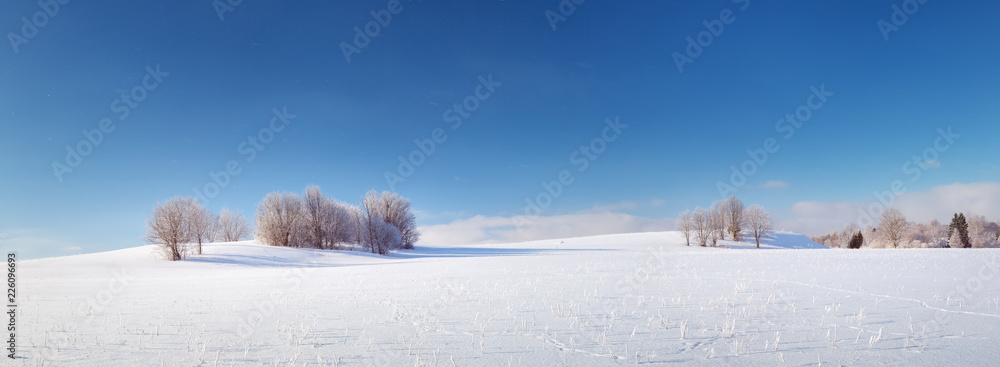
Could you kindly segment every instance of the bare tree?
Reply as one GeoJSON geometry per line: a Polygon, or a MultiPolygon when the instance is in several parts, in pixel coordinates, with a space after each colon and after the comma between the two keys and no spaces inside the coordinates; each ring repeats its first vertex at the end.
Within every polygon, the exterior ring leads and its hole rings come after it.
{"type": "Polygon", "coordinates": [[[760,239],[769,236],[773,231],[773,226],[770,215],[765,209],[758,205],[755,204],[746,209],[744,214],[746,227],[749,232],[754,238],[758,249],[760,246],[760,239]]]}
{"type": "Polygon", "coordinates": [[[159,244],[165,258],[171,261],[177,261],[186,258],[189,252],[186,244],[192,240],[189,217],[190,209],[196,201],[193,197],[174,197],[165,202],[157,203],[153,210],[151,217],[147,221],[147,232],[144,239],[150,243],[159,244]]]}
{"type": "Polygon", "coordinates": [[[712,246],[716,246],[719,239],[725,240],[726,225],[725,216],[725,212],[722,201],[715,201],[707,212],[708,223],[711,229],[710,236],[712,242],[712,246]]]}
{"type": "Polygon", "coordinates": [[[303,218],[303,225],[306,232],[306,240],[312,248],[322,249],[327,237],[326,230],[327,224],[332,218],[331,199],[323,195],[319,186],[311,185],[306,188],[302,195],[303,208],[304,212],[303,218]]]}
{"type": "Polygon", "coordinates": [[[350,241],[358,245],[364,245],[361,236],[365,221],[364,211],[358,206],[352,205],[348,205],[345,207],[350,217],[351,225],[349,231],[350,241]]]}
{"type": "Polygon", "coordinates": [[[378,218],[374,218],[371,222],[371,230],[362,231],[362,241],[370,246],[378,254],[385,255],[392,251],[398,250],[403,248],[403,244],[401,235],[395,226],[378,218]]]}
{"type": "Polygon", "coordinates": [[[693,229],[692,216],[690,211],[686,210],[680,214],[676,223],[677,228],[683,235],[685,239],[687,246],[690,246],[690,239],[693,229]]]}
{"type": "Polygon", "coordinates": [[[882,214],[879,222],[879,226],[877,232],[881,239],[895,248],[902,242],[908,229],[908,223],[905,217],[899,209],[893,208],[887,208],[882,214]]]}
{"type": "Polygon", "coordinates": [[[344,203],[334,200],[328,200],[325,204],[325,209],[328,214],[327,220],[324,224],[323,230],[325,234],[325,248],[330,249],[338,248],[341,243],[346,243],[351,241],[355,235],[355,229],[352,216],[349,207],[344,203]]]}
{"type": "Polygon", "coordinates": [[[854,222],[850,222],[843,228],[839,235],[839,238],[837,243],[837,247],[848,248],[854,238],[860,231],[859,227],[854,222]]]}
{"type": "Polygon", "coordinates": [[[741,232],[745,224],[745,219],[744,215],[745,207],[744,202],[733,195],[722,203],[722,208],[727,231],[730,234],[734,241],[741,241],[741,232]]]}
{"type": "Polygon", "coordinates": [[[273,192],[268,194],[258,206],[256,215],[257,225],[257,232],[256,237],[265,244],[273,246],[298,246],[305,236],[302,234],[304,209],[302,201],[298,195],[291,193],[283,193],[273,192]]]}
{"type": "Polygon", "coordinates": [[[372,211],[384,220],[397,228],[403,240],[404,248],[408,249],[412,249],[416,241],[419,240],[420,233],[416,228],[415,217],[410,208],[411,204],[409,200],[402,197],[396,193],[384,191],[378,194],[373,190],[366,195],[367,199],[370,195],[376,201],[372,211]]]}
{"type": "Polygon", "coordinates": [[[994,237],[992,233],[988,233],[987,228],[989,223],[985,216],[973,214],[970,214],[967,219],[968,223],[968,231],[971,244],[975,248],[982,248],[992,244],[992,241],[994,237]]]}
{"type": "Polygon", "coordinates": [[[362,213],[360,231],[360,237],[362,244],[368,247],[372,253],[384,254],[403,246],[402,234],[396,226],[387,221],[387,208],[387,202],[386,193],[379,194],[372,190],[367,193],[363,198],[360,206],[362,213]]]}
{"type": "Polygon", "coordinates": [[[196,251],[198,255],[202,255],[202,244],[214,241],[217,234],[217,227],[218,219],[216,215],[196,201],[189,201],[187,208],[192,241],[197,243],[196,251]]]}
{"type": "Polygon", "coordinates": [[[223,208],[219,216],[218,225],[219,236],[222,241],[228,242],[239,241],[250,236],[249,226],[245,217],[243,217],[241,213],[233,211],[227,208],[223,208]]]}
{"type": "Polygon", "coordinates": [[[700,246],[706,246],[712,231],[709,222],[709,215],[702,207],[697,207],[692,215],[692,222],[695,233],[700,246]]]}

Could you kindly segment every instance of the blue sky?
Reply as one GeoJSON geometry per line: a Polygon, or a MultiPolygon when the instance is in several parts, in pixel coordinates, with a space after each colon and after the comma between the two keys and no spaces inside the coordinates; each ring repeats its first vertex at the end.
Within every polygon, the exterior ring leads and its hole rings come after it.
{"type": "Polygon", "coordinates": [[[447,137],[395,190],[410,198],[428,232],[424,243],[504,241],[580,233],[670,229],[676,212],[720,199],[716,184],[771,137],[780,145],[736,193],[749,203],[759,203],[774,212],[780,227],[814,235],[855,219],[852,206],[865,205],[895,180],[905,180],[913,219],[944,218],[964,207],[936,207],[944,197],[963,196],[994,221],[1000,171],[997,160],[1000,66],[1000,40],[992,17],[1000,8],[995,2],[926,2],[885,38],[877,22],[891,22],[897,1],[651,1],[628,3],[586,1],[552,25],[546,11],[559,12],[560,1],[460,1],[244,2],[222,15],[207,1],[69,2],[49,17],[36,2],[4,2],[0,28],[6,35],[0,55],[0,246],[37,257],[141,246],[144,222],[156,202],[204,188],[232,160],[240,170],[209,204],[210,209],[233,208],[251,217],[258,201],[270,191],[297,191],[316,183],[332,196],[353,203],[368,189],[388,190],[385,172],[397,172],[399,161],[440,128],[447,137]],[[508,221],[565,169],[574,177],[531,228],[512,237],[508,221]],[[571,160],[573,153],[602,135],[608,117],[628,126],[582,173],[571,160]],[[53,163],[66,164],[67,146],[76,147],[107,117],[115,128],[70,172],[54,175],[53,163]],[[814,87],[834,93],[786,140],[774,124],[806,104],[814,87]],[[950,128],[961,137],[924,166],[917,181],[903,171],[904,164],[934,145],[939,129],[950,128]],[[295,116],[248,162],[248,138],[271,126],[274,108],[295,116]],[[390,9],[391,19],[347,62],[341,43],[354,44],[355,31],[390,9]],[[706,29],[704,21],[724,27],[681,72],[673,59],[706,29]],[[457,103],[477,104],[456,130],[446,116],[457,103]],[[487,98],[474,98],[482,77],[496,82],[487,98]],[[25,27],[23,18],[43,21],[43,27],[25,27]],[[140,102],[120,100],[123,93],[146,98],[140,102]],[[157,79],[145,75],[159,67],[157,79]]]}

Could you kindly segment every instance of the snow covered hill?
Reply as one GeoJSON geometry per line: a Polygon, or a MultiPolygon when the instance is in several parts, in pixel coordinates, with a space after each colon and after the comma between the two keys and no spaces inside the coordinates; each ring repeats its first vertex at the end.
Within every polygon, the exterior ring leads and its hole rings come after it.
{"type": "Polygon", "coordinates": [[[752,243],[723,242],[720,247],[685,246],[679,232],[612,235],[484,246],[424,246],[386,258],[353,251],[328,251],[267,247],[251,241],[205,245],[205,254],[179,263],[159,260],[154,245],[96,254],[21,262],[19,349],[24,365],[178,366],[287,365],[299,366],[396,365],[448,366],[491,365],[573,366],[662,365],[672,364],[777,366],[784,365],[991,365],[998,361],[1000,332],[1000,249],[829,250],[796,233],[777,233],[757,250],[752,243]]]}

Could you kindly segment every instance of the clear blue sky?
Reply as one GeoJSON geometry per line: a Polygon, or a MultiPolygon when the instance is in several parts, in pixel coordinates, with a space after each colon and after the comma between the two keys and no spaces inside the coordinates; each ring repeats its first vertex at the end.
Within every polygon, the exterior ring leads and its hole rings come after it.
{"type": "Polygon", "coordinates": [[[0,246],[37,257],[141,246],[144,222],[155,202],[202,188],[233,159],[241,170],[208,206],[216,211],[225,205],[251,216],[258,201],[271,190],[300,191],[308,184],[318,184],[331,196],[354,203],[367,189],[389,190],[384,173],[397,171],[398,157],[415,150],[414,139],[427,139],[440,127],[448,137],[396,190],[413,201],[422,225],[438,225],[475,216],[504,217],[523,212],[526,197],[534,197],[563,170],[571,170],[574,180],[544,214],[565,215],[625,202],[615,210],[644,218],[663,219],[721,197],[715,186],[767,138],[776,138],[780,147],[737,193],[748,202],[763,204],[783,220],[794,219],[788,209],[799,202],[865,202],[895,179],[906,178],[900,166],[933,145],[938,129],[950,126],[962,137],[907,189],[917,192],[948,184],[998,181],[1000,39],[995,20],[1000,4],[990,1],[926,2],[885,39],[877,23],[892,18],[894,1],[749,2],[703,1],[583,2],[553,29],[545,11],[558,11],[559,1],[403,1],[380,32],[347,61],[341,47],[388,5],[386,1],[306,2],[246,1],[220,16],[210,1],[160,1],[69,2],[26,35],[23,21],[44,10],[34,1],[4,2],[0,17],[0,119],[0,246]],[[575,150],[601,136],[606,117],[630,126],[581,173],[569,159],[575,150]],[[680,73],[673,58],[727,8],[735,19],[680,73]],[[786,141],[774,123],[807,102],[811,86],[835,93],[786,141]],[[52,163],[66,164],[66,146],[77,147],[85,137],[81,132],[99,129],[105,117],[115,126],[77,167],[57,178],[52,163]],[[447,110],[474,94],[482,76],[501,84],[455,130],[446,119],[447,110]],[[243,142],[270,124],[274,108],[296,115],[249,163],[243,142]],[[154,90],[141,88],[148,70],[158,67],[164,74],[154,90]],[[125,93],[146,95],[143,101],[116,101],[125,93]]]}

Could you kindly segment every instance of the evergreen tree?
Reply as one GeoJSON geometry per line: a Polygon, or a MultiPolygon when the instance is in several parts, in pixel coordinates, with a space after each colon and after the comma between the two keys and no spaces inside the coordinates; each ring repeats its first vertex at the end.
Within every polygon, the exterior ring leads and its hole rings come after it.
{"type": "Polygon", "coordinates": [[[864,241],[862,233],[860,231],[854,234],[853,234],[849,242],[848,247],[848,248],[853,249],[859,249],[862,245],[864,241]]]}
{"type": "Polygon", "coordinates": [[[947,247],[966,248],[971,248],[971,243],[968,231],[968,224],[964,215],[964,213],[955,213],[949,226],[948,235],[948,243],[947,247]]]}
{"type": "Polygon", "coordinates": [[[962,247],[967,248],[971,248],[972,246],[971,241],[969,236],[968,225],[966,218],[963,213],[959,213],[959,221],[957,229],[961,240],[962,247]]]}

